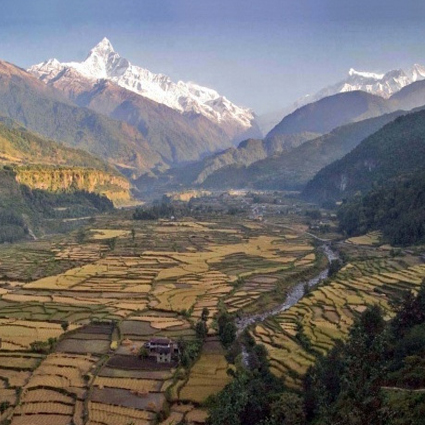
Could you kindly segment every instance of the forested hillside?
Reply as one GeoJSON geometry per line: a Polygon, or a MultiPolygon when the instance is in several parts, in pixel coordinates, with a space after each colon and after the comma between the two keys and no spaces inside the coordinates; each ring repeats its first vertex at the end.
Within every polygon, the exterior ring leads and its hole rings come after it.
{"type": "Polygon", "coordinates": [[[425,111],[419,111],[398,118],[360,143],[355,149],[340,160],[333,163],[321,170],[308,184],[303,192],[303,196],[308,199],[319,202],[325,202],[334,201],[349,197],[358,192],[366,193],[375,185],[381,185],[400,175],[424,170],[425,166],[423,159],[425,155],[425,111]]]}
{"type": "Polygon", "coordinates": [[[341,230],[349,236],[360,235],[372,230],[378,230],[382,231],[384,239],[393,245],[409,245],[425,242],[425,173],[421,172],[407,177],[402,177],[381,187],[375,188],[363,196],[359,194],[345,201],[338,210],[338,215],[341,230]]]}

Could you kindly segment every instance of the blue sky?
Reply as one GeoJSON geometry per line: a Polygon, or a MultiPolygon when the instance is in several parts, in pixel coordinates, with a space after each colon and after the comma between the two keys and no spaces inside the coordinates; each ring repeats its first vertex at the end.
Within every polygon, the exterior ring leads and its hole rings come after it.
{"type": "Polygon", "coordinates": [[[156,72],[167,74],[174,80],[190,80],[214,88],[236,103],[251,107],[258,113],[279,109],[301,96],[343,79],[350,66],[360,70],[381,71],[409,66],[415,63],[425,64],[425,3],[420,0],[395,1],[391,0],[108,0],[2,0],[0,12],[0,58],[14,63],[24,68],[52,57],[62,61],[83,60],[90,49],[105,36],[109,38],[117,51],[132,62],[156,72]]]}

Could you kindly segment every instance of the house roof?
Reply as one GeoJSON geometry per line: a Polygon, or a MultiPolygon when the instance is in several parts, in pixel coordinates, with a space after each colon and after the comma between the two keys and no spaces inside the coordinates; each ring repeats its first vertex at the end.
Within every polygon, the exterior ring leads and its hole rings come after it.
{"type": "Polygon", "coordinates": [[[172,341],[170,339],[166,338],[153,338],[148,342],[158,344],[167,344],[167,345],[171,343],[172,341]]]}

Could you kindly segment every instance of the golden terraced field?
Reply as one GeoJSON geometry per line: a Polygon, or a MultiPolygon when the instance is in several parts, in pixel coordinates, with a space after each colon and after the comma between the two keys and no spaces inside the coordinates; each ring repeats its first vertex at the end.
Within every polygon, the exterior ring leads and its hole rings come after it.
{"type": "Polygon", "coordinates": [[[195,406],[225,386],[230,379],[226,372],[228,366],[218,342],[207,343],[198,359],[183,381],[173,380],[175,369],[171,367],[155,370],[137,366],[137,353],[143,343],[153,336],[194,339],[193,324],[206,306],[210,313],[210,326],[214,314],[223,306],[231,312],[253,308],[260,299],[271,302],[270,294],[279,294],[282,298],[290,284],[284,283],[297,272],[307,273],[314,268],[316,258],[308,237],[277,229],[273,225],[226,219],[203,221],[154,222],[112,221],[102,218],[87,230],[83,243],[67,236],[22,245],[0,250],[0,268],[4,277],[0,284],[0,336],[2,343],[0,354],[0,379],[4,384],[3,397],[12,404],[1,417],[10,419],[12,425],[29,423],[113,425],[126,423],[153,424],[167,397],[174,397],[169,418],[161,423],[168,424],[185,419],[194,422],[205,422],[206,413],[195,406]],[[31,352],[30,343],[45,342],[50,338],[55,348],[52,354],[31,352]],[[22,260],[22,268],[13,261],[13,257],[22,260]]]}

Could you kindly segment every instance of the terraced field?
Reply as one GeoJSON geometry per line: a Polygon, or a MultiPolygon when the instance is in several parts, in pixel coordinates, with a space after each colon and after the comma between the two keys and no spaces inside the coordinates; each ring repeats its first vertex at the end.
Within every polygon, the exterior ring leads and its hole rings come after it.
{"type": "Polygon", "coordinates": [[[222,390],[231,379],[227,373],[229,366],[224,356],[224,351],[217,339],[210,338],[204,345],[202,352],[200,357],[191,370],[188,379],[183,385],[180,382],[177,386],[175,396],[176,400],[182,400],[197,403],[202,403],[210,396],[217,393],[222,390]]]}
{"type": "Polygon", "coordinates": [[[167,399],[171,401],[170,416],[161,422],[166,425],[186,419],[189,423],[204,423],[207,413],[198,407],[207,397],[223,388],[230,379],[226,372],[228,367],[220,344],[214,338],[213,317],[222,307],[233,313],[256,309],[259,302],[270,304],[285,296],[294,276],[312,273],[317,265],[314,248],[306,235],[278,228],[272,223],[256,223],[245,219],[226,217],[205,222],[192,220],[147,222],[99,217],[91,228],[73,234],[0,249],[0,271],[4,277],[0,281],[0,380],[3,384],[0,394],[11,404],[0,419],[9,419],[12,424],[103,424],[154,424],[167,399]],[[183,379],[176,378],[176,362],[161,365],[138,357],[139,349],[152,337],[165,337],[189,341],[195,338],[194,325],[205,307],[209,310],[209,336],[201,355],[190,370],[184,371],[183,379]]]}
{"type": "Polygon", "coordinates": [[[300,378],[314,361],[317,354],[326,352],[333,346],[335,339],[344,339],[356,315],[365,309],[367,305],[378,304],[391,316],[390,302],[406,290],[415,290],[425,277],[425,265],[418,258],[409,255],[395,258],[381,252],[372,253],[369,249],[354,251],[349,248],[352,260],[331,279],[316,288],[290,309],[256,326],[252,331],[256,340],[266,346],[270,356],[272,371],[283,379],[288,386],[299,387],[300,378]]]}
{"type": "MultiPolygon", "coordinates": [[[[160,418],[162,425],[169,425],[184,420],[190,423],[205,423],[206,413],[202,405],[209,396],[219,391],[229,382],[228,366],[213,327],[213,317],[221,308],[241,316],[271,309],[282,303],[294,283],[306,281],[325,268],[326,260],[315,247],[300,218],[286,216],[272,217],[263,222],[228,216],[201,221],[191,219],[138,222],[126,219],[124,213],[120,220],[106,216],[97,218],[91,227],[71,235],[0,248],[0,397],[10,403],[0,420],[8,419],[13,424],[88,424],[92,425],[153,424],[160,418]],[[190,369],[184,370],[177,363],[163,364],[139,356],[140,347],[152,337],[164,337],[189,342],[195,338],[194,325],[206,307],[209,311],[208,336],[199,357],[190,369]],[[160,415],[167,402],[170,408],[169,418],[160,415]]],[[[412,254],[396,257],[391,247],[378,247],[380,234],[370,234],[360,238],[354,238],[341,245],[349,254],[350,262],[331,279],[313,290],[292,308],[250,328],[256,340],[266,345],[270,356],[272,371],[283,379],[288,386],[299,387],[300,378],[317,354],[326,352],[337,338],[344,338],[355,316],[369,304],[378,302],[390,315],[390,302],[404,290],[417,287],[425,275],[425,265],[412,254]]]]}

